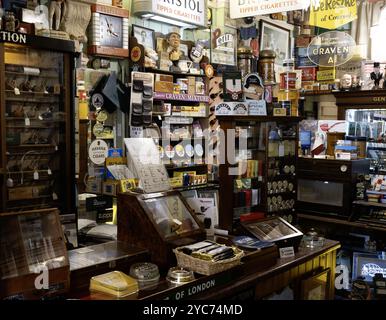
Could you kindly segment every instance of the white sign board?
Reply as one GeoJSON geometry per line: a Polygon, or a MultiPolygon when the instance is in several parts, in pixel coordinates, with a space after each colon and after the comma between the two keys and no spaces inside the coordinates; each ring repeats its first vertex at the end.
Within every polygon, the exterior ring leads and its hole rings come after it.
{"type": "Polygon", "coordinates": [[[97,165],[100,165],[104,163],[108,155],[108,147],[107,143],[103,140],[98,139],[93,141],[90,145],[89,150],[89,157],[92,162],[97,165]]]}
{"type": "Polygon", "coordinates": [[[179,20],[189,24],[197,25],[202,26],[206,26],[206,0],[176,0],[172,1],[166,0],[152,0],[152,13],[157,14],[167,17],[167,18],[179,20]]]}
{"type": "Polygon", "coordinates": [[[307,8],[310,4],[309,0],[250,0],[230,0],[230,18],[233,19],[269,14],[288,11],[299,10],[307,8]]]}

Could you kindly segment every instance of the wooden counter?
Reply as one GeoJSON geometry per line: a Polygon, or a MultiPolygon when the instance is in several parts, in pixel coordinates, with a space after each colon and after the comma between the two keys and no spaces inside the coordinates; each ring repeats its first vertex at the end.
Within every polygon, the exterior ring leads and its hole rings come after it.
{"type": "MultiPolygon", "coordinates": [[[[334,299],[334,278],[336,262],[336,251],[341,247],[338,241],[326,240],[323,247],[315,249],[301,248],[295,253],[295,257],[283,259],[276,259],[276,263],[272,264],[268,267],[264,268],[257,264],[257,260],[250,259],[239,266],[229,270],[210,276],[197,276],[196,280],[187,284],[176,287],[169,287],[167,280],[162,280],[158,283],[157,287],[151,290],[143,290],[134,296],[127,297],[126,299],[134,300],[185,299],[228,299],[235,298],[240,299],[247,298],[260,299],[275,292],[283,289],[290,284],[295,282],[303,276],[311,272],[320,268],[330,268],[331,273],[328,299],[334,299]],[[254,271],[259,268],[260,271],[254,271]]],[[[89,299],[111,299],[111,297],[99,294],[93,294],[82,298],[89,299]]]]}

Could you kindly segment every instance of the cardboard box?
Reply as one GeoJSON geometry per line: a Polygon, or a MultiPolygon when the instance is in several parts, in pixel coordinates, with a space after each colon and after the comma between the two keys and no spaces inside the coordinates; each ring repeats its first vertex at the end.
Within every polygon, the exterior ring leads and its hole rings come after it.
{"type": "Polygon", "coordinates": [[[301,69],[302,73],[302,78],[301,76],[302,81],[314,81],[316,78],[317,68],[315,67],[306,67],[301,69]]]}
{"type": "Polygon", "coordinates": [[[157,92],[169,93],[173,93],[173,76],[171,75],[156,74],[155,77],[155,86],[154,91],[157,92]]]}
{"type": "Polygon", "coordinates": [[[314,81],[303,81],[302,84],[302,89],[305,91],[313,91],[313,89],[314,81]]]}
{"type": "Polygon", "coordinates": [[[273,116],[286,116],[287,114],[287,110],[284,108],[274,108],[273,111],[273,116]]]}
{"type": "Polygon", "coordinates": [[[321,70],[317,71],[317,73],[316,77],[317,81],[334,81],[335,77],[335,74],[334,69],[323,69],[325,70],[321,70]]]}
{"type": "Polygon", "coordinates": [[[169,93],[173,93],[174,85],[172,82],[158,81],[156,82],[155,83],[155,92],[169,93]]]}
{"type": "Polygon", "coordinates": [[[188,94],[193,95],[197,94],[196,93],[196,81],[195,77],[188,77],[188,94]]]}

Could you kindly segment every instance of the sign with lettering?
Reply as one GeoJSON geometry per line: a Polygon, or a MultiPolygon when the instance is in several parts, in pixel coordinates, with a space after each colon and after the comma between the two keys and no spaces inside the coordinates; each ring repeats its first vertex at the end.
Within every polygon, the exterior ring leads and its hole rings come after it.
{"type": "Polygon", "coordinates": [[[232,66],[236,65],[236,58],[237,30],[229,27],[223,27],[217,28],[212,32],[212,41],[211,60],[212,64],[230,65],[232,66]]]}
{"type": "Polygon", "coordinates": [[[230,0],[230,18],[234,19],[254,16],[288,11],[306,9],[309,5],[309,0],[268,0],[230,0]]]}
{"type": "Polygon", "coordinates": [[[348,34],[344,32],[336,31],[331,31],[329,32],[323,33],[313,38],[307,49],[307,53],[308,57],[311,61],[317,65],[324,67],[335,67],[343,64],[350,60],[353,56],[356,50],[356,44],[353,38],[348,34]]]}
{"type": "MultiPolygon", "coordinates": [[[[146,0],[152,2],[152,12],[166,17],[170,19],[176,19],[184,22],[190,24],[201,26],[206,26],[207,22],[207,17],[206,0],[146,0]]],[[[139,2],[144,2],[142,1],[136,1],[139,2]]]]}
{"type": "Polygon", "coordinates": [[[90,145],[89,150],[89,157],[91,161],[95,164],[100,165],[104,163],[108,155],[108,147],[107,143],[103,140],[98,139],[93,141],[90,145]]]}
{"type": "Polygon", "coordinates": [[[92,197],[86,198],[86,209],[88,212],[93,211],[101,211],[112,208],[113,204],[112,202],[112,198],[108,196],[105,196],[101,195],[103,196],[92,197]]]}
{"type": "Polygon", "coordinates": [[[26,44],[27,42],[27,38],[26,34],[21,34],[13,32],[4,31],[0,31],[0,41],[10,42],[20,44],[26,44]]]}
{"type": "Polygon", "coordinates": [[[229,272],[225,272],[227,273],[220,274],[210,278],[208,277],[204,277],[197,281],[195,281],[188,285],[181,287],[181,289],[173,292],[166,297],[165,300],[178,300],[191,299],[191,297],[199,294],[206,291],[214,288],[217,286],[223,285],[227,283],[232,279],[229,272]]]}
{"type": "Polygon", "coordinates": [[[326,0],[311,0],[310,15],[309,24],[312,25],[327,29],[335,29],[352,21],[357,18],[357,4],[356,0],[340,0],[336,1],[326,0]]]}

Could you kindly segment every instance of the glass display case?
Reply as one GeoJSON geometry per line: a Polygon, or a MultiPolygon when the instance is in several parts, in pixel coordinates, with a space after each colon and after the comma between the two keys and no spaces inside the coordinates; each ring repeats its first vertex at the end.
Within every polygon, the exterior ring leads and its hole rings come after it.
{"type": "Polygon", "coordinates": [[[24,299],[40,298],[44,296],[62,293],[67,290],[69,283],[69,265],[63,232],[59,220],[58,210],[54,209],[45,209],[37,211],[25,211],[21,213],[6,213],[0,214],[0,298],[11,297],[17,294],[17,298],[24,299]],[[49,287],[45,288],[38,288],[35,283],[38,276],[43,274],[44,272],[48,272],[49,287]]]}
{"type": "MultiPolygon", "coordinates": [[[[47,48],[53,40],[44,38],[45,50],[25,45],[19,45],[8,43],[0,43],[0,54],[1,94],[1,107],[0,119],[1,135],[0,182],[1,186],[0,211],[31,210],[41,208],[58,207],[62,213],[74,213],[75,202],[74,195],[74,183],[75,175],[74,171],[73,132],[73,87],[72,56],[70,52],[60,52],[62,42],[67,46],[70,41],[56,40],[56,46],[52,48],[47,48]]],[[[41,45],[39,39],[35,39],[34,46],[41,45]]]]}
{"type": "Polygon", "coordinates": [[[130,192],[126,193],[122,193],[118,195],[118,210],[117,214],[118,228],[118,240],[127,243],[134,244],[149,251],[152,261],[162,268],[166,269],[175,264],[175,257],[172,249],[181,246],[200,241],[206,239],[206,232],[201,222],[187,204],[186,200],[182,196],[179,192],[175,191],[162,192],[146,194],[142,194],[130,192]]]}
{"type": "Polygon", "coordinates": [[[300,231],[283,219],[279,217],[270,217],[270,218],[257,221],[253,221],[243,222],[242,224],[245,229],[254,236],[260,240],[263,241],[275,242],[279,247],[284,246],[288,246],[293,245],[296,251],[300,243],[301,239],[303,235],[301,231],[300,231]]]}

